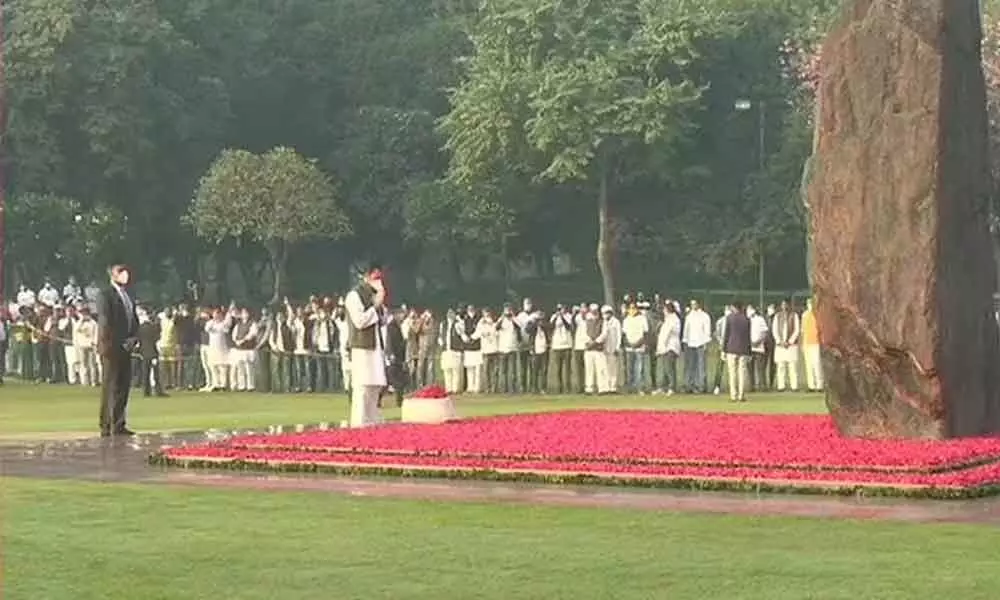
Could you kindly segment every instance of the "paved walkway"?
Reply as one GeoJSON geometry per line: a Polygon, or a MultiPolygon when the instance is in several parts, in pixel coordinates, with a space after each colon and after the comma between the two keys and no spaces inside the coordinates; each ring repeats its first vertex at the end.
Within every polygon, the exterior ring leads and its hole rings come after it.
{"type": "Polygon", "coordinates": [[[682,492],[595,487],[537,485],[463,481],[342,478],[312,475],[211,472],[156,468],[147,464],[148,454],[164,446],[202,442],[222,434],[214,432],[192,432],[172,434],[145,434],[129,440],[105,440],[94,438],[34,440],[0,439],[0,473],[4,476],[126,483],[135,483],[285,491],[306,491],[361,496],[457,501],[474,501],[736,514],[895,520],[899,521],[977,523],[1000,526],[1000,498],[963,501],[926,501],[916,500],[682,492]]]}

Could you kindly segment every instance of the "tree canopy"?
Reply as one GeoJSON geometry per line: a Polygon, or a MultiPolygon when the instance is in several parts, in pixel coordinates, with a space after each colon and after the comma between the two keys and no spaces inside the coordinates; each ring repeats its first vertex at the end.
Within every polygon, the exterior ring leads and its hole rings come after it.
{"type": "Polygon", "coordinates": [[[218,243],[227,238],[260,243],[269,253],[274,280],[273,301],[278,301],[284,289],[283,278],[290,246],[311,239],[339,239],[351,232],[350,223],[338,200],[333,181],[314,162],[305,159],[289,148],[278,147],[260,156],[244,150],[226,150],[219,156],[202,179],[190,208],[189,219],[198,235],[218,243]]]}
{"type": "Polygon", "coordinates": [[[259,160],[276,147],[294,148],[335,181],[334,202],[351,231],[336,228],[287,243],[277,257],[289,272],[277,284],[293,293],[334,286],[352,262],[376,252],[393,268],[394,288],[407,297],[423,286],[484,289],[512,264],[551,278],[557,264],[588,282],[582,294],[613,293],[616,286],[739,287],[753,277],[748,241],[766,237],[771,285],[793,288],[804,284],[801,215],[795,213],[800,168],[809,149],[808,111],[796,99],[802,92],[787,61],[789,41],[811,48],[837,3],[818,0],[488,0],[484,2],[461,0],[111,0],[95,3],[55,0],[8,0],[7,68],[10,127],[9,283],[75,274],[85,280],[103,270],[100,262],[125,253],[156,297],[176,297],[184,280],[214,278],[225,296],[240,293],[224,275],[235,270],[254,282],[276,266],[264,238],[247,235],[198,235],[185,219],[205,177],[230,148],[241,148],[259,160]],[[33,222],[43,198],[63,236],[62,248],[15,230],[16,223],[33,222]],[[758,172],[757,119],[733,109],[741,98],[767,102],[765,172],[758,172]],[[105,251],[93,245],[99,235],[116,241],[105,251]]]}

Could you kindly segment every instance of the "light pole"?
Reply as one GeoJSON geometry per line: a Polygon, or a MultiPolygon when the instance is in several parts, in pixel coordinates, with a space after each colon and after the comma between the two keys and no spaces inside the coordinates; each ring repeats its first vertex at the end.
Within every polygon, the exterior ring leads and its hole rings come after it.
{"type": "MultiPolygon", "coordinates": [[[[757,100],[756,105],[758,112],[758,167],[760,176],[763,176],[766,166],[766,102],[762,100],[757,100]]],[[[763,241],[758,234],[757,244],[758,264],[759,307],[763,312],[764,308],[765,284],[765,258],[763,248],[763,241]]],[[[733,104],[736,111],[743,112],[751,110],[755,103],[749,99],[739,99],[733,104]]],[[[762,205],[757,207],[762,210],[762,205]]]]}

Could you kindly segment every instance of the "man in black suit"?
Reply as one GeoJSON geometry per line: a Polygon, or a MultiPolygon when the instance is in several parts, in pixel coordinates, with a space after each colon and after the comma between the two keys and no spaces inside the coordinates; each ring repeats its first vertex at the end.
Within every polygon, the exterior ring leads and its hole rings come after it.
{"type": "Polygon", "coordinates": [[[132,377],[131,355],[138,345],[137,335],[139,326],[134,300],[126,289],[130,282],[130,272],[126,266],[119,264],[109,268],[110,285],[101,292],[98,298],[98,337],[97,348],[102,363],[102,395],[100,411],[100,429],[102,437],[135,435],[126,426],[126,411],[132,377]]]}

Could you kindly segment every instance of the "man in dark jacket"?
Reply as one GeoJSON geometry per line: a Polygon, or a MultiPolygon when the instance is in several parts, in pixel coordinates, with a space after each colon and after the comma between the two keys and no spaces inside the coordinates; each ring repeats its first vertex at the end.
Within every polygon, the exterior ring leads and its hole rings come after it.
{"type": "Polygon", "coordinates": [[[723,351],[725,356],[729,382],[730,397],[733,402],[746,402],[745,392],[747,379],[747,368],[751,352],[751,330],[750,319],[746,316],[744,304],[738,302],[733,305],[733,311],[726,319],[723,334],[723,351]]]}
{"type": "Polygon", "coordinates": [[[163,392],[161,372],[159,362],[159,354],[156,344],[160,336],[160,327],[141,307],[138,311],[139,326],[138,331],[138,352],[141,359],[140,366],[140,380],[145,397],[152,396],[155,391],[156,396],[163,397],[167,395],[163,392]]]}
{"type": "MultiPolygon", "coordinates": [[[[389,312],[386,320],[384,334],[385,346],[387,390],[391,388],[398,406],[402,406],[404,393],[407,383],[406,354],[406,343],[400,326],[403,315],[399,313],[394,314],[389,312]]],[[[381,397],[378,405],[381,409],[381,397]]]]}

